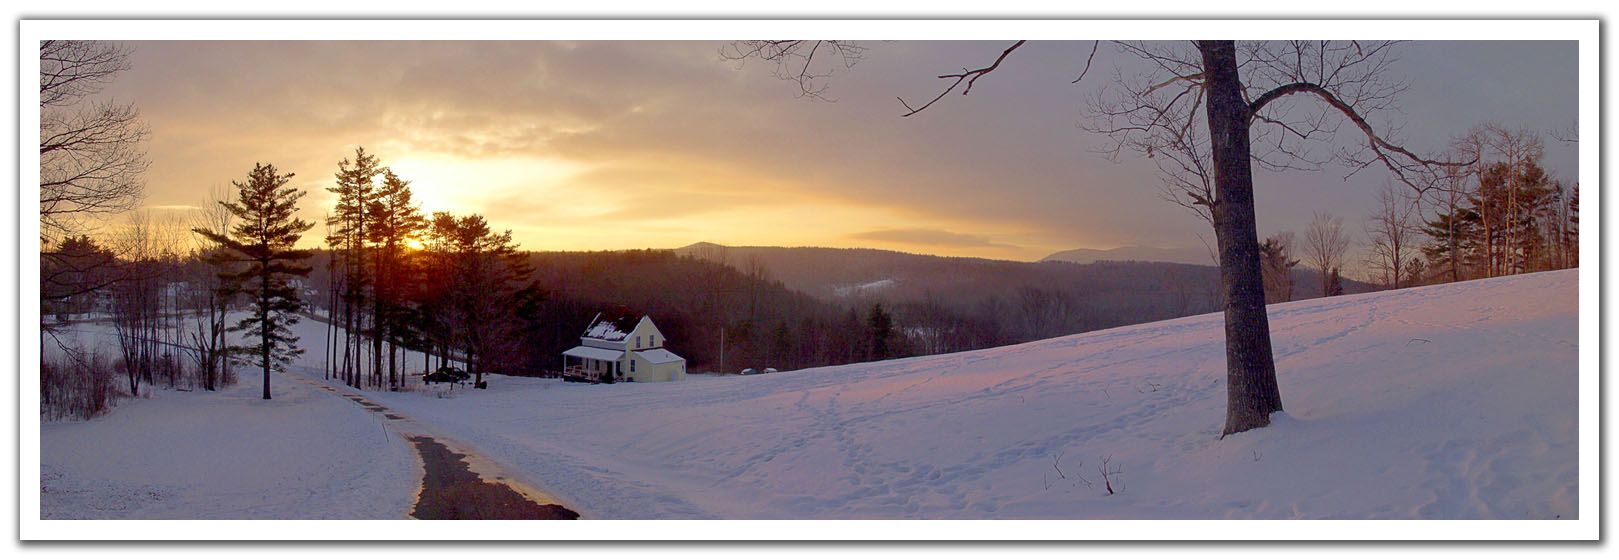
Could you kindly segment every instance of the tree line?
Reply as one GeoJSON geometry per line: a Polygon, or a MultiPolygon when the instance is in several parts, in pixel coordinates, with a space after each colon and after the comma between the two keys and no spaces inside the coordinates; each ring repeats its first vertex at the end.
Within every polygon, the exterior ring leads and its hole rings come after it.
{"type": "Polygon", "coordinates": [[[510,230],[496,232],[480,214],[457,216],[443,211],[426,216],[414,201],[410,184],[362,148],[339,163],[335,186],[327,189],[337,196],[334,210],[327,216],[325,307],[329,342],[325,349],[325,374],[355,387],[400,388],[405,384],[408,352],[418,352],[424,361],[436,358],[438,368],[458,362],[480,376],[516,350],[518,310],[529,306],[535,291],[510,230]]]}
{"type": "MultiPolygon", "coordinates": [[[[1403,276],[1405,284],[1436,283],[1578,267],[1578,183],[1564,183],[1543,169],[1544,140],[1541,134],[1529,129],[1512,130],[1499,125],[1488,124],[1476,127],[1452,143],[1452,150],[1474,160],[1473,164],[1409,202],[1413,216],[1384,218],[1381,231],[1397,230],[1399,236],[1414,231],[1425,239],[1408,257],[1388,254],[1379,269],[1397,287],[1403,276]]],[[[1386,233],[1380,236],[1386,246],[1396,236],[1386,233]]]]}
{"type": "Polygon", "coordinates": [[[1435,175],[1418,189],[1389,184],[1375,194],[1376,205],[1362,223],[1363,242],[1358,263],[1349,254],[1355,242],[1339,217],[1318,211],[1307,227],[1303,246],[1295,246],[1293,232],[1283,231],[1267,237],[1260,248],[1267,304],[1291,300],[1292,285],[1285,272],[1301,262],[1314,269],[1322,281],[1322,294],[1342,294],[1342,269],[1358,264],[1363,279],[1385,290],[1578,267],[1579,211],[1578,184],[1561,182],[1543,167],[1545,139],[1538,131],[1487,124],[1475,127],[1451,142],[1449,158],[1470,163],[1453,167],[1450,173],[1435,175]],[[1301,259],[1293,259],[1294,252],[1302,252],[1301,259]]]}
{"type": "Polygon", "coordinates": [[[322,315],[308,280],[311,251],[297,247],[304,234],[316,225],[297,217],[304,191],[291,185],[294,175],[260,163],[245,178],[216,193],[192,215],[157,219],[149,211],[135,212],[144,196],[146,126],[132,104],[96,99],[102,88],[130,67],[130,48],[111,41],[47,41],[40,44],[41,403],[44,417],[90,417],[104,412],[120,394],[134,396],[158,382],[172,388],[214,390],[232,384],[243,367],[262,372],[264,398],[271,398],[269,372],[284,369],[304,350],[291,328],[304,316],[326,320],[330,332],[346,327],[323,348],[327,374],[357,386],[400,386],[403,350],[434,353],[443,365],[451,358],[481,372],[515,342],[513,310],[523,307],[525,271],[509,232],[495,232],[481,216],[424,215],[412,202],[409,184],[362,149],[339,163],[336,178],[337,205],[326,221],[331,290],[322,315]],[[95,324],[110,325],[115,351],[79,341],[76,335],[95,332],[95,324]]]}

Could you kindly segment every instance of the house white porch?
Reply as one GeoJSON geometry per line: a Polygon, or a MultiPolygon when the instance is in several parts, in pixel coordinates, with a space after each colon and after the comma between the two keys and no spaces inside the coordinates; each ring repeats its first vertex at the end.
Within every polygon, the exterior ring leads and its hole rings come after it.
{"type": "Polygon", "coordinates": [[[625,355],[624,351],[585,346],[578,346],[563,352],[563,375],[568,376],[581,377],[593,379],[616,379],[622,376],[620,365],[625,355]]]}

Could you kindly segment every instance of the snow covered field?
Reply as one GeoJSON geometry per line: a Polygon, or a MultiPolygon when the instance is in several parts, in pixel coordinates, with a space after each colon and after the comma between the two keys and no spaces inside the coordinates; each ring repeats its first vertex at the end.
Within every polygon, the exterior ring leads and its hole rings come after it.
{"type": "Polygon", "coordinates": [[[258,379],[246,374],[240,384],[216,393],[155,390],[151,398],[123,400],[111,414],[88,421],[47,422],[41,425],[41,518],[57,519],[403,519],[413,504],[422,469],[408,441],[386,431],[373,415],[338,396],[281,375],[273,379],[274,400],[261,400],[258,379]]]}
{"type": "MultiPolygon", "coordinates": [[[[1275,305],[1270,311],[1285,413],[1269,428],[1218,439],[1225,403],[1222,330],[1219,314],[1126,327],[982,351],[743,377],[694,376],[675,383],[598,385],[494,376],[487,391],[457,389],[452,394],[368,392],[368,397],[429,431],[469,446],[516,478],[550,493],[588,518],[860,519],[1031,518],[1207,519],[1212,518],[1571,519],[1577,514],[1577,272],[1566,271],[1275,305]]],[[[388,438],[365,410],[340,397],[279,377],[276,401],[257,401],[257,378],[246,376],[238,387],[218,394],[159,392],[153,399],[124,402],[109,416],[86,422],[45,423],[42,430],[42,500],[46,517],[160,518],[404,517],[421,469],[404,441],[388,438]]],[[[294,374],[318,380],[324,325],[306,321],[298,327],[310,351],[294,374]]]]}
{"type": "Polygon", "coordinates": [[[1577,513],[1577,271],[1566,271],[1272,306],[1272,326],[1285,413],[1270,428],[1218,439],[1225,399],[1221,318],[1216,314],[1121,328],[982,351],[744,377],[694,377],[682,383],[587,386],[536,379],[495,377],[489,391],[463,391],[446,400],[419,393],[373,395],[376,400],[481,450],[591,518],[1089,518],[1206,519],[1213,518],[1570,519],[1577,513]],[[1108,495],[1100,468],[1105,458],[1109,469],[1116,494],[1108,495]]]}

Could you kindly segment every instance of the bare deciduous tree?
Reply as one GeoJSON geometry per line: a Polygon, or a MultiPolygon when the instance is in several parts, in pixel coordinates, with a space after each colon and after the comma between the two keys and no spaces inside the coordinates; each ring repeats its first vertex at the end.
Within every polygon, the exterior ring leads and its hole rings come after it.
{"type": "Polygon", "coordinates": [[[1366,222],[1365,229],[1369,245],[1365,263],[1372,273],[1378,275],[1380,283],[1395,290],[1401,287],[1417,254],[1417,215],[1413,197],[1407,196],[1403,191],[1391,185],[1378,192],[1378,207],[1366,222]]]}
{"type": "Polygon", "coordinates": [[[41,42],[40,109],[40,188],[41,236],[50,241],[79,232],[83,219],[128,211],[138,203],[144,189],[143,175],[148,165],[142,145],[148,131],[133,104],[88,100],[128,66],[129,49],[114,43],[98,41],[51,41],[41,42]]]}
{"type": "Polygon", "coordinates": [[[1227,416],[1223,435],[1269,425],[1269,414],[1282,409],[1270,344],[1254,212],[1252,164],[1271,171],[1316,170],[1334,158],[1355,173],[1372,166],[1382,167],[1403,183],[1422,191],[1432,177],[1455,165],[1417,155],[1371,124],[1370,115],[1394,109],[1394,100],[1406,86],[1388,76],[1396,42],[1264,41],[1239,45],[1231,41],[1198,41],[1189,43],[1117,43],[1122,51],[1149,63],[1150,73],[1134,77],[1122,76],[1092,104],[1098,120],[1089,128],[1112,139],[1104,150],[1115,157],[1128,150],[1155,160],[1165,180],[1167,197],[1211,221],[1216,233],[1226,302],[1227,377],[1227,416]],[[1345,147],[1331,140],[1347,124],[1362,141],[1345,147]],[[1207,135],[1203,135],[1198,121],[1206,121],[1207,135]]]}
{"type": "Polygon", "coordinates": [[[1495,125],[1492,129],[1491,139],[1494,149],[1498,151],[1509,172],[1506,177],[1506,209],[1504,235],[1503,267],[1505,273],[1512,274],[1524,271],[1523,253],[1519,250],[1522,245],[1523,228],[1517,227],[1520,222],[1525,221],[1524,193],[1533,185],[1526,184],[1527,167],[1537,166],[1544,153],[1543,142],[1538,132],[1526,129],[1510,130],[1495,125]]]}
{"type": "Polygon", "coordinates": [[[199,307],[190,336],[199,376],[205,390],[215,390],[233,380],[228,352],[227,323],[230,302],[238,287],[228,280],[236,271],[226,246],[199,234],[195,234],[195,230],[216,231],[231,231],[235,216],[226,206],[232,202],[232,193],[228,188],[216,187],[205,205],[194,217],[192,228],[199,246],[195,253],[197,260],[207,265],[189,279],[198,297],[199,307]]]}
{"type": "Polygon", "coordinates": [[[778,79],[794,82],[799,89],[798,96],[826,100],[831,100],[826,96],[827,86],[821,79],[828,77],[840,67],[846,71],[862,59],[866,50],[864,46],[854,42],[834,40],[747,40],[730,43],[720,49],[720,57],[741,64],[750,59],[758,59],[772,65],[771,74],[778,79]]]}
{"type": "Polygon", "coordinates": [[[1344,256],[1350,244],[1350,236],[1343,230],[1342,219],[1328,213],[1316,212],[1305,233],[1304,262],[1320,272],[1323,297],[1329,294],[1330,271],[1342,267],[1344,256]]]}
{"type": "MultiPolygon", "coordinates": [[[[40,46],[40,213],[42,305],[49,306],[77,298],[90,297],[119,281],[126,270],[111,258],[93,258],[102,254],[71,250],[85,245],[64,242],[87,233],[85,220],[128,211],[137,205],[143,190],[142,176],[147,164],[140,146],[147,132],[132,105],[87,100],[128,67],[128,48],[107,41],[41,41],[40,46]]],[[[50,333],[52,325],[41,320],[42,333],[50,333]]]]}
{"type": "Polygon", "coordinates": [[[164,250],[150,211],[130,214],[116,241],[117,251],[121,257],[119,281],[112,287],[110,311],[123,366],[127,378],[130,395],[138,397],[141,384],[153,382],[161,350],[157,334],[162,313],[161,299],[164,285],[159,262],[164,250]]]}
{"type": "MultiPolygon", "coordinates": [[[[1381,166],[1401,182],[1419,190],[1432,183],[1424,178],[1456,165],[1423,157],[1401,146],[1388,129],[1379,130],[1370,118],[1391,108],[1405,85],[1389,77],[1395,42],[1271,41],[1239,45],[1233,41],[1113,42],[1120,51],[1146,62],[1152,70],[1139,76],[1121,76],[1091,106],[1096,121],[1086,128],[1111,138],[1105,151],[1115,156],[1129,150],[1155,160],[1164,178],[1168,198],[1197,212],[1215,227],[1225,300],[1227,355],[1227,416],[1223,435],[1269,425],[1269,414],[1282,410],[1265,311],[1253,198],[1253,164],[1269,170],[1316,169],[1334,159],[1348,166],[1351,175],[1372,166],[1381,166]],[[1361,140],[1347,147],[1333,142],[1334,135],[1347,123],[1361,140]]],[[[1026,43],[1017,40],[986,66],[938,76],[951,83],[929,102],[917,106],[901,100],[906,116],[917,115],[965,83],[964,93],[1026,43]]],[[[1076,82],[1084,78],[1101,43],[1096,42],[1076,82]]],[[[767,57],[742,49],[732,54],[780,60],[781,54],[767,57]]],[[[804,43],[776,45],[788,51],[804,52],[804,43]]],[[[812,76],[804,91],[819,91],[812,76]]]]}

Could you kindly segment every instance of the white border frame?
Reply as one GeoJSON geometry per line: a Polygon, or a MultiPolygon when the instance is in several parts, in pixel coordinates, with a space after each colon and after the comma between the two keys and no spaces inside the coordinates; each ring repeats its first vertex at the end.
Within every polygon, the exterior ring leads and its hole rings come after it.
{"type": "MultiPolygon", "coordinates": [[[[986,521],[580,521],[571,523],[400,521],[83,521],[40,520],[38,384],[19,383],[19,538],[26,540],[436,540],[448,537],[467,540],[1253,540],[1591,540],[1599,539],[1599,297],[1600,236],[1589,235],[1581,247],[1579,339],[1579,519],[1550,521],[1146,521],[1090,520],[986,521]]],[[[39,123],[38,94],[31,77],[38,73],[37,44],[43,38],[144,40],[711,40],[715,38],[836,35],[852,39],[935,40],[996,40],[1181,39],[1209,34],[1208,20],[1070,20],[609,20],[493,21],[135,20],[24,20],[19,23],[19,171],[22,202],[38,197],[38,154],[27,148],[39,123]]],[[[1579,144],[1579,182],[1599,186],[1599,22],[1595,20],[1220,20],[1219,33],[1241,39],[1332,38],[1450,40],[1579,40],[1579,122],[1585,141],[1579,144]]],[[[19,205],[19,342],[38,339],[38,239],[38,212],[33,205],[19,205]]],[[[18,343],[18,357],[24,368],[39,363],[39,345],[18,343]]],[[[1585,190],[1588,229],[1593,208],[1601,209],[1601,188],[1585,190]]]]}

